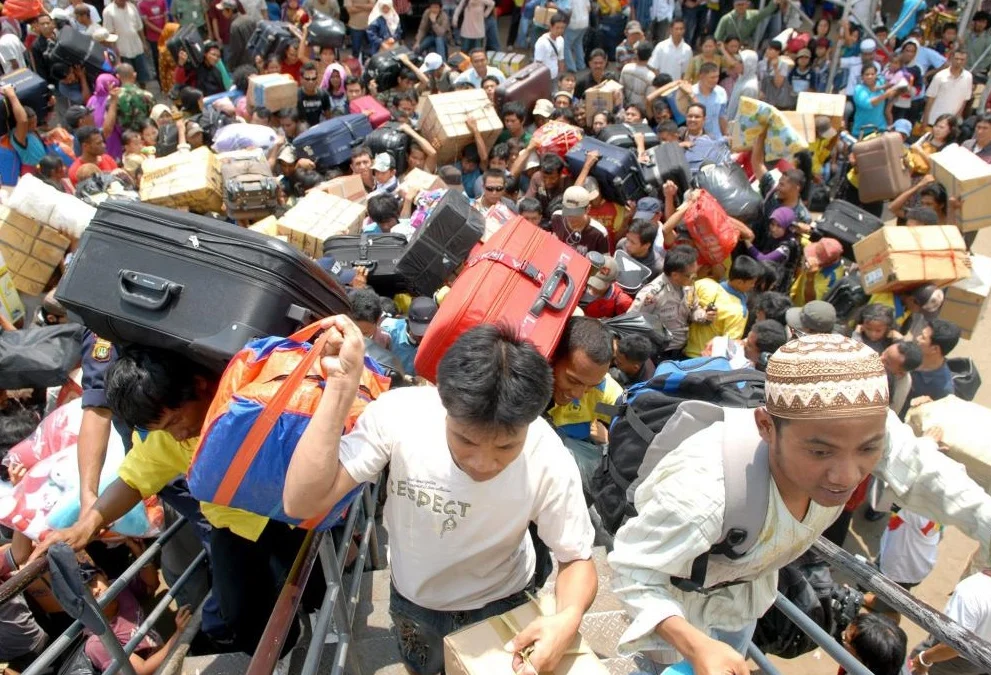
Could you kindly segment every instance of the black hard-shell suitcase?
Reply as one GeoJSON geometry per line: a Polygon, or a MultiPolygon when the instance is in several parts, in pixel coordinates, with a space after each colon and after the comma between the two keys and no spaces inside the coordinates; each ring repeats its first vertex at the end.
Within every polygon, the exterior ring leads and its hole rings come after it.
{"type": "Polygon", "coordinates": [[[274,238],[206,217],[139,203],[112,199],[103,203],[81,238],[79,247],[57,290],[57,299],[97,334],[119,345],[136,344],[174,350],[218,371],[249,341],[260,336],[286,336],[315,319],[351,310],[344,289],[319,266],[296,249],[274,238]]]}
{"type": "Polygon", "coordinates": [[[324,256],[333,256],[336,262],[346,269],[364,267],[368,272],[368,284],[380,295],[390,297],[406,290],[405,280],[397,269],[397,264],[408,244],[406,236],[396,233],[363,233],[359,235],[332,236],[324,242],[323,251],[324,256]]]}
{"type": "Polygon", "coordinates": [[[247,45],[247,49],[255,56],[259,56],[263,59],[267,59],[271,56],[275,55],[281,58],[289,44],[296,39],[294,35],[290,30],[289,24],[283,22],[263,21],[259,22],[247,45]]]}
{"type": "Polygon", "coordinates": [[[64,26],[59,32],[55,40],[50,46],[48,56],[52,61],[60,61],[69,65],[82,65],[94,77],[106,72],[110,72],[105,64],[106,60],[103,47],[88,35],[81,32],[70,26],[64,26]]]}
{"type": "Polygon", "coordinates": [[[869,297],[863,288],[859,272],[849,272],[829,291],[824,300],[835,307],[838,322],[843,323],[854,319],[858,310],[869,302],[869,297]]]}
{"type": "Polygon", "coordinates": [[[659,190],[667,180],[673,181],[679,188],[679,193],[684,193],[691,185],[691,173],[684,150],[677,142],[664,142],[651,149],[649,155],[652,163],[642,166],[645,181],[659,190]]]}
{"type": "Polygon", "coordinates": [[[336,49],[342,47],[346,39],[347,27],[342,21],[315,11],[307,30],[307,43],[321,48],[328,47],[336,49]]]}
{"type": "Polygon", "coordinates": [[[600,153],[600,158],[592,168],[591,175],[597,180],[602,196],[609,201],[622,204],[648,196],[649,192],[634,152],[624,148],[620,148],[586,136],[581,142],[567,153],[565,157],[566,164],[573,175],[578,175],[584,165],[585,159],[588,152],[594,151],[600,153]]]}
{"type": "Polygon", "coordinates": [[[815,231],[822,236],[839,240],[843,246],[843,256],[850,260],[854,260],[853,245],[857,242],[883,227],[883,222],[875,216],[844,200],[834,199],[828,204],[816,226],[815,231]]]}
{"type": "Polygon", "coordinates": [[[410,143],[410,137],[399,129],[400,124],[393,122],[388,122],[372,131],[365,142],[374,154],[385,153],[389,154],[394,160],[397,173],[401,175],[406,173],[410,143]]]}
{"type": "Polygon", "coordinates": [[[529,113],[538,99],[550,99],[552,91],[552,80],[549,69],[543,63],[532,63],[509,76],[504,82],[497,86],[495,93],[495,103],[497,110],[501,112],[505,104],[512,102],[520,103],[529,113]]]}
{"type": "MultiPolygon", "coordinates": [[[[13,86],[18,99],[24,107],[34,109],[40,122],[46,118],[49,108],[49,102],[53,101],[51,92],[47,82],[30,69],[18,69],[0,78],[0,86],[9,85],[13,86]]],[[[8,101],[4,98],[0,104],[0,134],[6,134],[15,124],[13,112],[8,101]]]]}
{"type": "Polygon", "coordinates": [[[203,61],[204,54],[203,41],[197,28],[195,25],[187,25],[180,28],[174,36],[167,41],[166,45],[176,62],[178,62],[178,56],[180,49],[185,50],[189,57],[190,63],[194,66],[199,66],[203,61]]]}
{"type": "Polygon", "coordinates": [[[352,149],[363,142],[372,132],[371,122],[365,114],[350,114],[323,121],[297,136],[293,141],[298,158],[308,158],[315,162],[318,170],[322,171],[350,162],[352,149]]]}
{"type": "Polygon", "coordinates": [[[606,125],[597,136],[598,140],[620,147],[635,150],[636,146],[634,138],[634,133],[643,133],[645,149],[649,149],[658,145],[659,139],[656,133],[646,124],[623,124],[606,125]]]}
{"type": "Polygon", "coordinates": [[[464,261],[474,246],[480,241],[485,229],[485,220],[483,215],[471,205],[463,191],[449,190],[441,199],[410,241],[409,245],[397,263],[397,269],[406,279],[409,289],[416,295],[430,296],[447,282],[449,278],[464,261]]]}
{"type": "Polygon", "coordinates": [[[417,66],[423,61],[404,46],[400,45],[388,51],[381,51],[371,57],[368,61],[362,76],[363,81],[366,85],[374,79],[379,91],[386,91],[397,86],[400,72],[406,67],[397,57],[401,54],[405,54],[417,66]]]}

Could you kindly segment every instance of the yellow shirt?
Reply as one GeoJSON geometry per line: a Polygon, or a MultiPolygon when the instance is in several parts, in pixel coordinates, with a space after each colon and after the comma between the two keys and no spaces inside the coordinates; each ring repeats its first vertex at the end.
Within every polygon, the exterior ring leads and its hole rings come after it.
{"type": "MultiPolygon", "coordinates": [[[[146,498],[156,494],[175,478],[186,475],[199,440],[195,438],[184,442],[177,441],[169,433],[162,431],[150,431],[144,437],[136,431],[133,435],[133,448],[126,454],[117,474],[126,484],[146,498]]],[[[268,522],[268,518],[242,510],[201,501],[201,509],[206,520],[215,527],[229,529],[236,534],[251,541],[257,541],[268,522]]]]}
{"type": "Polygon", "coordinates": [[[623,389],[609,374],[595,387],[588,389],[582,397],[566,405],[555,405],[548,412],[552,425],[569,437],[581,440],[586,440],[590,437],[591,423],[595,418],[607,425],[611,422],[612,417],[595,412],[596,405],[601,402],[612,406],[623,393],[623,389]]]}
{"type": "Polygon", "coordinates": [[[747,317],[742,312],[740,301],[725,290],[718,282],[708,278],[696,280],[695,288],[699,306],[706,309],[714,301],[717,317],[711,324],[693,323],[689,326],[688,339],[684,351],[685,355],[690,358],[700,357],[708,344],[716,336],[726,336],[731,339],[742,339],[747,317]]]}
{"type": "MultiPolygon", "coordinates": [[[[816,299],[823,300],[829,292],[845,275],[845,267],[842,261],[825,268],[815,273],[814,283],[816,299]]],[[[797,276],[791,287],[790,293],[793,305],[797,307],[802,307],[806,304],[805,295],[806,272],[804,268],[797,276]]]]}

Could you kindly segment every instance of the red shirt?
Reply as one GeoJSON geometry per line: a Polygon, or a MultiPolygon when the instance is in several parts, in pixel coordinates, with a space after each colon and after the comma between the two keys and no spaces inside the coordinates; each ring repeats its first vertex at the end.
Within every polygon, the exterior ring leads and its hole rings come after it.
{"type": "Polygon", "coordinates": [[[139,0],[137,7],[140,16],[150,24],[157,28],[159,32],[154,32],[145,27],[145,37],[153,46],[156,45],[167,20],[167,15],[168,9],[165,0],[139,0]]]}
{"type": "Polygon", "coordinates": [[[626,313],[631,307],[633,299],[614,282],[605,295],[591,302],[583,310],[586,316],[602,319],[614,317],[626,313]]]}
{"type": "Polygon", "coordinates": [[[295,64],[289,64],[286,62],[282,62],[281,67],[281,73],[291,75],[297,83],[301,83],[301,69],[304,62],[299,58],[295,64]]]}
{"type": "MultiPolygon", "coordinates": [[[[102,172],[111,172],[119,168],[117,163],[109,154],[104,154],[97,160],[97,165],[102,172]]],[[[84,163],[81,158],[77,158],[69,168],[68,173],[69,178],[74,186],[77,182],[77,174],[79,169],[84,163]]]]}

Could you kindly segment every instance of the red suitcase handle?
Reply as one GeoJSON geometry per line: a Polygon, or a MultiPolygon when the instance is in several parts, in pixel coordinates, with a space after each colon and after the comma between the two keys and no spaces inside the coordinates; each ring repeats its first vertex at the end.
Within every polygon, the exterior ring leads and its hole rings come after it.
{"type": "Polygon", "coordinates": [[[544,310],[549,308],[556,311],[562,311],[568,306],[575,291],[575,284],[564,263],[559,263],[549,277],[545,275],[531,263],[516,258],[502,251],[489,251],[473,258],[467,263],[467,267],[471,267],[484,260],[489,260],[505,266],[525,276],[542,287],[537,299],[528,312],[537,318],[544,310]],[[552,299],[557,289],[563,281],[565,289],[560,300],[555,303],[552,299]]]}

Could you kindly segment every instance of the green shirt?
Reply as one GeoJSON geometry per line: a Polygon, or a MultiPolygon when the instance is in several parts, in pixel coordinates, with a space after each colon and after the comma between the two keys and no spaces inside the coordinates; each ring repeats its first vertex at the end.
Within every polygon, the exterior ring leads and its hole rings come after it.
{"type": "Polygon", "coordinates": [[[991,44],[991,30],[986,30],[981,33],[971,33],[966,40],[966,48],[968,68],[974,75],[982,75],[986,73],[990,63],[991,56],[987,56],[978,64],[978,60],[991,44]]]}
{"type": "Polygon", "coordinates": [[[764,19],[773,15],[779,8],[776,3],[769,0],[767,5],[759,10],[747,9],[745,17],[741,20],[735,11],[731,11],[720,19],[715,32],[715,39],[719,42],[723,42],[731,37],[738,37],[744,44],[753,45],[753,38],[759,24],[764,19]]]}
{"type": "MultiPolygon", "coordinates": [[[[509,141],[512,137],[508,129],[504,129],[498,137],[495,143],[504,143],[509,141]]],[[[532,133],[528,131],[525,131],[520,139],[524,147],[528,145],[532,137],[532,133]]]]}

